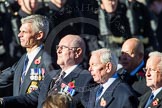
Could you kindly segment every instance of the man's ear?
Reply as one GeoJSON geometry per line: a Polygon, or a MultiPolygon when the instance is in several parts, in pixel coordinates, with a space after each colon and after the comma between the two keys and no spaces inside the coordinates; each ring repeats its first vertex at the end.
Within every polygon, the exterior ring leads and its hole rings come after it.
{"type": "Polygon", "coordinates": [[[44,35],[45,34],[41,31],[38,31],[40,32],[36,34],[35,39],[38,40],[42,40],[44,35]]]}
{"type": "Polygon", "coordinates": [[[102,7],[100,8],[104,10],[105,9],[102,3],[101,3],[100,7],[102,7]]]}
{"type": "Polygon", "coordinates": [[[106,62],[106,68],[107,72],[113,71],[112,70],[112,65],[109,61],[107,64],[106,62]]]}
{"type": "Polygon", "coordinates": [[[81,56],[82,52],[82,49],[81,48],[77,48],[75,51],[75,56],[76,54],[75,58],[78,58],[80,54],[81,56]]]}

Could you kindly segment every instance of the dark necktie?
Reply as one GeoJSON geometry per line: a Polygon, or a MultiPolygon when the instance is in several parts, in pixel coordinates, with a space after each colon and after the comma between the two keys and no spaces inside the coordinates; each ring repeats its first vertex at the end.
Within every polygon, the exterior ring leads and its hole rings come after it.
{"type": "Polygon", "coordinates": [[[100,86],[97,91],[96,94],[96,103],[97,105],[99,98],[100,100],[100,96],[103,90],[103,86],[100,86]]]}
{"type": "Polygon", "coordinates": [[[26,69],[28,64],[29,58],[28,60],[28,56],[26,56],[24,63],[23,72],[21,78],[21,85],[23,83],[26,73],[26,69]]]}
{"type": "Polygon", "coordinates": [[[147,108],[149,104],[153,101],[154,96],[152,92],[145,106],[145,108],[147,108]]]}
{"type": "Polygon", "coordinates": [[[48,93],[48,95],[52,94],[53,91],[54,93],[55,88],[57,88],[61,83],[66,73],[63,71],[58,75],[59,76],[54,77],[52,83],[51,81],[50,89],[48,93]]]}

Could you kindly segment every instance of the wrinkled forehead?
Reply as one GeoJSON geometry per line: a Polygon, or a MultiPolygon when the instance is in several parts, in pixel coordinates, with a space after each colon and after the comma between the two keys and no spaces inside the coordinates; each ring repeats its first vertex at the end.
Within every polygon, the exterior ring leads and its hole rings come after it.
{"type": "Polygon", "coordinates": [[[160,60],[161,59],[157,56],[151,56],[153,57],[149,57],[146,63],[147,66],[152,66],[150,65],[154,66],[157,66],[159,64],[160,60]]]}
{"type": "Polygon", "coordinates": [[[65,45],[71,47],[71,45],[73,45],[74,38],[73,40],[73,38],[65,37],[61,39],[59,43],[59,45],[65,45]]]}

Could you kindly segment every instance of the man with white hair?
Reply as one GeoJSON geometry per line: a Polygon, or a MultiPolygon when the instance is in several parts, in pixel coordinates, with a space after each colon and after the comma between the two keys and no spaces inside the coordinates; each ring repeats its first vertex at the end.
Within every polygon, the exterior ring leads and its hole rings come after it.
{"type": "Polygon", "coordinates": [[[92,52],[89,63],[89,70],[95,82],[99,84],[93,91],[91,91],[89,98],[90,101],[87,103],[86,108],[127,108],[137,108],[138,102],[137,98],[131,88],[119,78],[114,78],[113,75],[115,74],[117,67],[117,58],[113,53],[113,52],[108,49],[103,48],[92,52]]]}
{"type": "Polygon", "coordinates": [[[146,73],[146,85],[151,88],[151,91],[149,91],[143,95],[140,99],[140,101],[139,108],[152,108],[152,107],[156,108],[160,108],[162,104],[162,76],[162,53],[158,52],[151,52],[149,55],[149,57],[147,61],[146,66],[144,69],[144,70],[146,73]]]}

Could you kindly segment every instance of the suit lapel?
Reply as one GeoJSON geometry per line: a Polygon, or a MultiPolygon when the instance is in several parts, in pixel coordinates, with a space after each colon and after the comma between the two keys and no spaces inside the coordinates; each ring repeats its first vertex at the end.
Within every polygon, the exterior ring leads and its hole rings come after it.
{"type": "MultiPolygon", "coordinates": [[[[63,79],[63,82],[68,83],[76,79],[79,75],[82,70],[78,67],[76,67],[72,72],[63,79]]],[[[77,83],[79,82],[74,82],[77,83]]]]}
{"type": "MultiPolygon", "coordinates": [[[[43,51],[42,48],[37,55],[36,55],[31,64],[29,68],[25,77],[24,82],[22,85],[24,87],[21,87],[20,92],[21,93],[26,93],[27,91],[25,90],[28,90],[29,85],[30,87],[31,81],[30,77],[31,71],[32,70],[30,69],[35,68],[35,64],[34,61],[40,57],[42,55],[43,51]]],[[[41,61],[41,63],[42,63],[42,62],[41,61]]]]}
{"type": "Polygon", "coordinates": [[[17,67],[15,71],[14,80],[14,88],[13,86],[14,90],[13,91],[15,92],[13,93],[15,96],[19,95],[20,85],[21,81],[21,77],[23,69],[24,62],[26,54],[24,54],[18,63],[17,67]]]}
{"type": "Polygon", "coordinates": [[[149,97],[150,97],[151,93],[151,91],[148,92],[143,96],[142,97],[140,100],[140,103],[138,108],[144,108],[147,102],[149,97]]]}
{"type": "Polygon", "coordinates": [[[50,86],[52,86],[51,83],[54,77],[58,76],[60,74],[60,70],[53,70],[53,71],[49,73],[51,74],[47,74],[47,76],[45,80],[47,80],[43,82],[45,82],[45,86],[46,86],[48,92],[50,90],[50,86]]]}
{"type": "Polygon", "coordinates": [[[96,97],[96,93],[99,87],[98,85],[94,90],[90,92],[90,94],[89,101],[87,105],[88,107],[85,108],[94,108],[95,106],[96,97]]]}
{"type": "MultiPolygon", "coordinates": [[[[69,82],[74,81],[75,81],[75,85],[81,85],[79,84],[80,82],[81,81],[76,81],[79,76],[80,72],[81,74],[82,69],[77,66],[71,73],[64,78],[63,79],[61,82],[62,83],[58,86],[57,87],[55,90],[60,91],[61,89],[61,84],[63,83],[67,85],[68,85],[69,82]]],[[[74,96],[78,91],[79,90],[81,89],[77,88],[77,86],[74,88],[76,90],[74,96]]],[[[79,87],[80,87],[81,86],[79,86],[79,87]]]]}
{"type": "Polygon", "coordinates": [[[73,80],[74,79],[76,79],[74,78],[78,76],[78,73],[74,72],[71,72],[68,76],[63,79],[63,81],[67,82],[67,83],[73,80]]]}
{"type": "Polygon", "coordinates": [[[60,70],[54,70],[50,72],[51,73],[46,74],[46,76],[44,80],[42,85],[41,86],[42,91],[41,89],[40,93],[42,95],[39,95],[39,99],[40,103],[43,103],[47,96],[50,89],[50,85],[52,81],[52,79],[60,73],[60,70]]]}
{"type": "Polygon", "coordinates": [[[152,108],[160,108],[161,104],[162,106],[161,100],[162,102],[162,89],[156,96],[152,102],[151,102],[149,106],[152,108]]]}
{"type": "Polygon", "coordinates": [[[101,97],[96,106],[96,108],[104,107],[108,107],[110,105],[114,98],[113,96],[114,90],[118,85],[121,81],[120,79],[117,79],[109,86],[101,97]]]}

